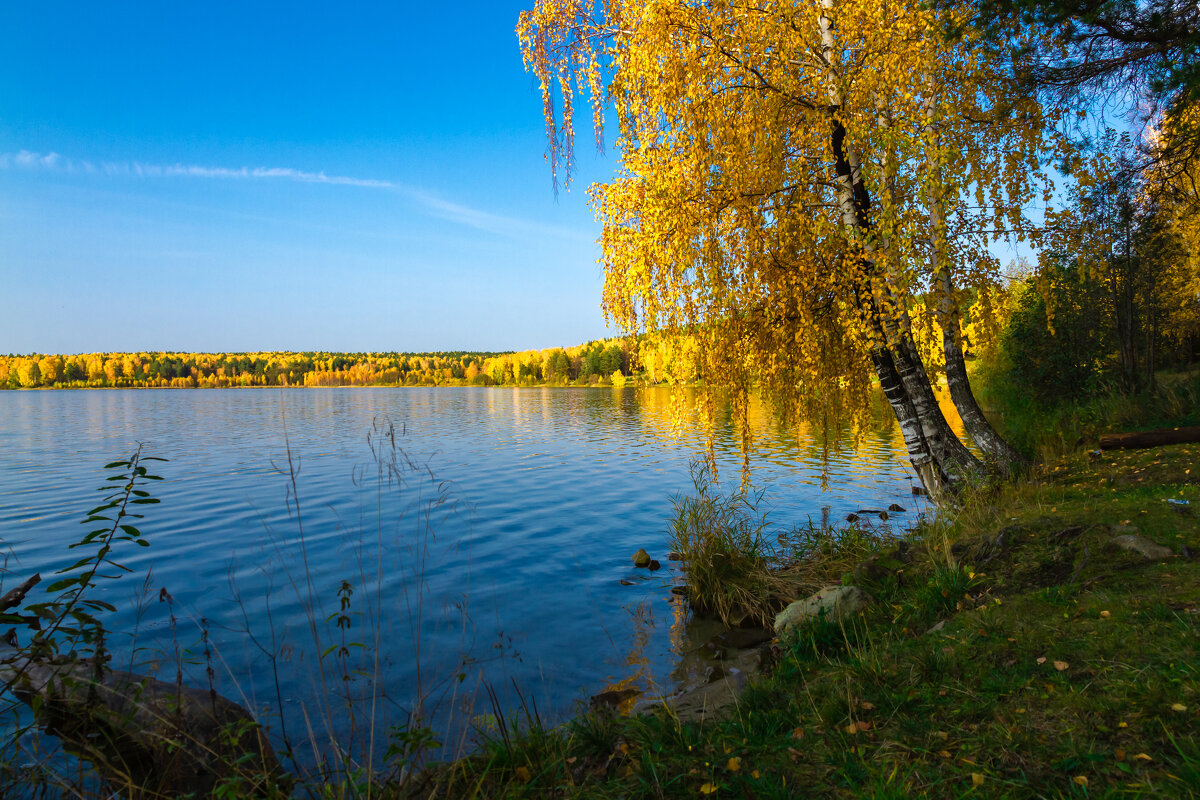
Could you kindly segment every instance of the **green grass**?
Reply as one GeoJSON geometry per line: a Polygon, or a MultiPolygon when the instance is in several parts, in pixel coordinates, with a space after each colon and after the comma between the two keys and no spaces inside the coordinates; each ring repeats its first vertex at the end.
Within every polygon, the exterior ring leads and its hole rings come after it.
{"type": "Polygon", "coordinates": [[[1033,479],[968,500],[956,518],[917,530],[903,564],[884,559],[893,568],[860,573],[877,602],[861,621],[847,625],[818,622],[777,653],[778,667],[752,684],[727,718],[686,726],[664,713],[632,718],[590,713],[559,729],[511,739],[505,759],[492,752],[439,767],[426,775],[424,789],[446,797],[738,797],[962,798],[1189,797],[1200,793],[1200,563],[1179,556],[1155,563],[1109,546],[1114,534],[1131,530],[1175,551],[1200,552],[1200,445],[1103,454],[1097,462],[1083,452],[1056,462],[1033,479]],[[1168,498],[1189,500],[1191,513],[1179,513],[1168,498]]]}
{"type": "Polygon", "coordinates": [[[1113,389],[1081,402],[1051,407],[1038,403],[1024,387],[993,379],[980,381],[980,399],[997,412],[1000,432],[1014,445],[1030,456],[1043,461],[1052,461],[1082,445],[1092,446],[1101,433],[1155,429],[1160,427],[1200,425],[1200,369],[1180,372],[1164,372],[1157,374],[1155,391],[1131,395],[1113,389]]]}

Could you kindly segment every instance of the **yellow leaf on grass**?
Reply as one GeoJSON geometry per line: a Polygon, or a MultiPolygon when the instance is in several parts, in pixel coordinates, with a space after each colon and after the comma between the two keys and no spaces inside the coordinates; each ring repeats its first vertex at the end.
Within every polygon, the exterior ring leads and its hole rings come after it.
{"type": "Polygon", "coordinates": [[[1133,756],[1134,760],[1135,759],[1147,761],[1153,761],[1152,757],[1145,753],[1138,753],[1133,756]]]}
{"type": "Polygon", "coordinates": [[[1187,710],[1187,706],[1183,704],[1179,703],[1174,703],[1171,707],[1172,710],[1176,712],[1183,712],[1187,710]]]}
{"type": "Polygon", "coordinates": [[[938,751],[938,755],[944,758],[948,759],[952,757],[949,751],[943,749],[943,750],[938,751]]]}
{"type": "Polygon", "coordinates": [[[986,781],[983,775],[979,773],[971,773],[971,779],[973,786],[981,786],[986,781]]]}
{"type": "Polygon", "coordinates": [[[759,774],[758,770],[753,770],[750,774],[752,778],[758,779],[760,776],[760,772],[759,774]]]}
{"type": "Polygon", "coordinates": [[[1088,787],[1088,778],[1082,775],[1078,775],[1072,779],[1074,783],[1082,787],[1088,787]]]}
{"type": "Polygon", "coordinates": [[[515,771],[515,777],[522,782],[528,783],[532,778],[531,773],[527,766],[521,765],[515,771]]]}
{"type": "Polygon", "coordinates": [[[701,786],[699,791],[703,794],[707,795],[715,793],[718,789],[717,785],[710,783],[706,783],[701,786]]]}
{"type": "Polygon", "coordinates": [[[731,757],[728,761],[726,766],[729,771],[734,772],[738,772],[741,768],[740,757],[731,757]]]}

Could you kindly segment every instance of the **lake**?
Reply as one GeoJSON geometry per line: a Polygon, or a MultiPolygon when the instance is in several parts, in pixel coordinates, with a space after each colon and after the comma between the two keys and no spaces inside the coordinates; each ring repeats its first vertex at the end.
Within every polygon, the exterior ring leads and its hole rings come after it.
{"type": "MultiPolygon", "coordinates": [[[[671,497],[693,490],[688,466],[704,453],[704,429],[693,414],[675,415],[668,388],[427,388],[42,391],[0,392],[0,535],[8,549],[5,588],[39,570],[45,576],[81,556],[66,547],[88,529],[78,523],[100,495],[105,463],[130,454],[140,442],[164,480],[148,487],[162,504],[143,507],[148,548],[118,548],[113,555],[133,571],[97,591],[119,609],[109,620],[118,665],[143,670],[162,664],[170,681],[181,658],[190,683],[203,687],[211,664],[217,690],[264,713],[275,735],[303,740],[307,717],[320,738],[354,736],[367,715],[397,723],[417,709],[451,746],[468,741],[471,719],[486,726],[491,707],[474,703],[484,680],[494,687],[503,711],[531,701],[545,721],[560,721],[590,695],[617,685],[665,691],[680,680],[680,656],[696,644],[682,600],[671,593],[679,565],[668,561],[671,497]],[[631,556],[643,547],[664,564],[657,573],[633,569],[631,556]],[[342,581],[348,582],[347,630],[336,625],[342,581]],[[357,700],[354,718],[333,698],[343,684],[357,700]]],[[[753,486],[779,526],[840,519],[855,509],[901,503],[910,522],[920,509],[910,490],[914,477],[895,427],[886,421],[830,455],[822,488],[822,448],[803,430],[783,431],[763,409],[754,410],[753,486]]],[[[736,488],[740,477],[739,438],[726,420],[717,426],[715,446],[723,485],[736,488]]]]}

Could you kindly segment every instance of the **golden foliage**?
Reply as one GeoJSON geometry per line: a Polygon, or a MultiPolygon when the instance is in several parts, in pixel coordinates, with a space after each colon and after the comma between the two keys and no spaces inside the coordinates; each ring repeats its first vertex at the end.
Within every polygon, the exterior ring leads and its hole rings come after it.
{"type": "MultiPolygon", "coordinates": [[[[519,18],[518,33],[527,65],[541,80],[553,167],[570,171],[576,93],[589,93],[596,115],[611,103],[619,128],[620,169],[613,180],[590,190],[601,223],[606,317],[627,332],[657,331],[695,351],[704,382],[728,388],[736,409],[744,408],[750,389],[759,386],[783,416],[828,419],[859,415],[868,406],[872,350],[911,336],[928,364],[940,357],[939,305],[925,299],[939,291],[937,269],[948,269],[957,285],[942,310],[961,316],[964,297],[984,297],[998,281],[998,264],[986,249],[995,232],[1033,233],[1020,211],[1025,203],[1050,191],[1041,164],[1049,116],[969,34],[960,39],[944,35],[948,26],[962,27],[968,6],[933,8],[916,0],[790,0],[748,5],[727,0],[609,0],[601,5],[575,0],[539,0],[519,18]],[[610,79],[603,96],[597,97],[597,69],[610,79]],[[851,181],[865,191],[865,197],[849,197],[851,181]]],[[[673,379],[650,357],[642,356],[649,376],[673,379]]]]}
{"type": "MultiPolygon", "coordinates": [[[[71,387],[137,387],[216,388],[259,386],[387,386],[593,384],[623,385],[639,374],[638,353],[648,356],[658,368],[670,368],[674,374],[687,375],[687,368],[677,368],[672,361],[681,356],[675,344],[666,347],[650,336],[637,341],[601,340],[572,347],[525,351],[517,353],[457,352],[415,354],[393,353],[272,352],[254,353],[171,353],[159,352],[0,356],[0,388],[71,387]]],[[[695,358],[690,352],[682,357],[695,358]]]]}

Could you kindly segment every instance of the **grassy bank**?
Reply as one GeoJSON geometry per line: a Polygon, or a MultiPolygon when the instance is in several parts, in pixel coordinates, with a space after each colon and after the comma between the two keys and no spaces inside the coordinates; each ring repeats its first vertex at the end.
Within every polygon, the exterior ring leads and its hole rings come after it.
{"type": "Polygon", "coordinates": [[[476,757],[434,769],[401,792],[413,796],[470,797],[948,797],[1188,797],[1200,790],[1200,568],[1190,554],[1200,552],[1200,445],[1094,455],[1082,450],[1051,464],[1031,479],[973,498],[955,519],[918,527],[907,551],[889,552],[852,576],[876,600],[864,617],[843,627],[826,621],[811,625],[794,643],[774,645],[775,668],[743,692],[735,709],[721,720],[686,726],[665,711],[633,718],[588,712],[561,729],[549,730],[528,715],[515,714],[476,757]],[[1115,547],[1113,538],[1134,534],[1171,549],[1173,556],[1155,560],[1115,547]]]}

